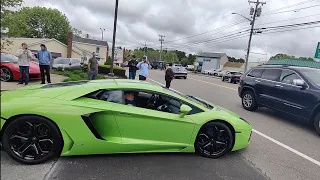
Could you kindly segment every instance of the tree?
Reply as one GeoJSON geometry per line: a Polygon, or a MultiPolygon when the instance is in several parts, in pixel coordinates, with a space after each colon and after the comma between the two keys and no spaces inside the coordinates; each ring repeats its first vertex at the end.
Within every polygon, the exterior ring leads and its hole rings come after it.
{"type": "Polygon", "coordinates": [[[38,38],[54,38],[66,44],[67,44],[67,34],[71,31],[71,27],[69,22],[66,16],[56,9],[47,8],[43,7],[25,7],[7,17],[6,20],[11,22],[8,24],[9,32],[9,36],[17,37],[38,38]]]}
{"type": "Polygon", "coordinates": [[[73,36],[77,37],[81,37],[82,33],[82,31],[75,28],[72,28],[72,30],[73,36]]]}
{"type": "MultiPolygon", "coordinates": [[[[13,12],[7,9],[9,8],[13,8],[21,5],[23,1],[24,0],[2,0],[0,1],[1,11],[1,30],[5,30],[3,29],[8,28],[9,21],[6,21],[7,17],[9,17],[12,13],[13,12]]],[[[10,39],[1,38],[1,51],[5,50],[11,43],[12,45],[12,41],[8,40],[10,39]]]]}
{"type": "Polygon", "coordinates": [[[280,53],[276,54],[277,55],[271,57],[270,59],[272,60],[273,59],[287,59],[298,60],[313,61],[314,61],[314,59],[309,57],[297,57],[285,54],[280,53]]]}
{"type": "Polygon", "coordinates": [[[186,53],[182,51],[176,50],[175,51],[175,52],[177,55],[180,62],[182,58],[186,57],[186,53]]]}

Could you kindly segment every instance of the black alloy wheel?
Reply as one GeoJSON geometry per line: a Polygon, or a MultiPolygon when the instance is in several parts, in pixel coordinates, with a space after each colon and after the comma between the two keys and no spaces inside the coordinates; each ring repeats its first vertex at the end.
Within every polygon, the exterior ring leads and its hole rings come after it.
{"type": "Polygon", "coordinates": [[[196,152],[200,153],[202,156],[212,158],[218,158],[231,151],[234,142],[234,138],[232,133],[228,126],[221,122],[210,122],[200,129],[195,142],[195,146],[196,152]]]}
{"type": "Polygon", "coordinates": [[[11,70],[5,67],[1,67],[0,70],[1,75],[0,76],[1,81],[8,82],[12,81],[13,79],[13,75],[11,71],[9,71],[11,70]]]}
{"type": "Polygon", "coordinates": [[[313,124],[315,129],[319,136],[320,136],[320,111],[316,116],[314,120],[314,124],[313,124]]]}
{"type": "Polygon", "coordinates": [[[49,120],[38,116],[23,116],[25,117],[20,117],[14,120],[5,128],[2,141],[3,142],[4,150],[15,160],[21,163],[28,164],[38,164],[46,161],[52,158],[60,153],[62,148],[62,139],[61,134],[55,124],[49,120]]]}

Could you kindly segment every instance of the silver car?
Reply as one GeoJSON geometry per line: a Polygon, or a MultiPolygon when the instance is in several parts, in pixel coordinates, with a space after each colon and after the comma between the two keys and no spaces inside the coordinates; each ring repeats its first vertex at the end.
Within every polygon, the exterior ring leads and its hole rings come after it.
{"type": "Polygon", "coordinates": [[[74,69],[81,68],[82,64],[81,65],[81,60],[76,58],[64,58],[58,57],[60,58],[56,58],[53,63],[52,69],[62,70],[69,69],[74,69]]]}
{"type": "Polygon", "coordinates": [[[181,77],[185,79],[187,79],[187,75],[188,73],[186,69],[182,67],[181,67],[176,66],[172,67],[172,69],[174,73],[174,78],[181,77]]]}

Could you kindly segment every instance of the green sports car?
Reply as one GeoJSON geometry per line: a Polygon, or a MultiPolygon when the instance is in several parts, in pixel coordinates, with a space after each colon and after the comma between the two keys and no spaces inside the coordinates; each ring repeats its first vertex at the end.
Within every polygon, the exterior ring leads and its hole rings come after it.
{"type": "Polygon", "coordinates": [[[16,161],[27,164],[38,164],[60,155],[64,156],[98,154],[131,153],[172,152],[196,152],[206,157],[217,158],[229,152],[244,148],[249,145],[252,129],[251,125],[237,115],[213,104],[195,97],[183,94],[151,83],[131,80],[98,80],[94,81],[83,81],[23,87],[14,91],[6,91],[1,93],[1,143],[5,151],[16,161]]]}

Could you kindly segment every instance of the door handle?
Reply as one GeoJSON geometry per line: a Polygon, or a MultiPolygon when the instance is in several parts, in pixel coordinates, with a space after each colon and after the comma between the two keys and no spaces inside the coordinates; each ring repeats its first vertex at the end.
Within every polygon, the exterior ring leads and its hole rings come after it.
{"type": "Polygon", "coordinates": [[[132,115],[128,113],[124,113],[120,112],[119,115],[126,116],[130,116],[132,115]]]}
{"type": "Polygon", "coordinates": [[[283,88],[282,87],[284,86],[280,85],[275,85],[275,87],[283,88]]]}
{"type": "Polygon", "coordinates": [[[256,80],[255,81],[260,83],[262,81],[256,80]]]}

